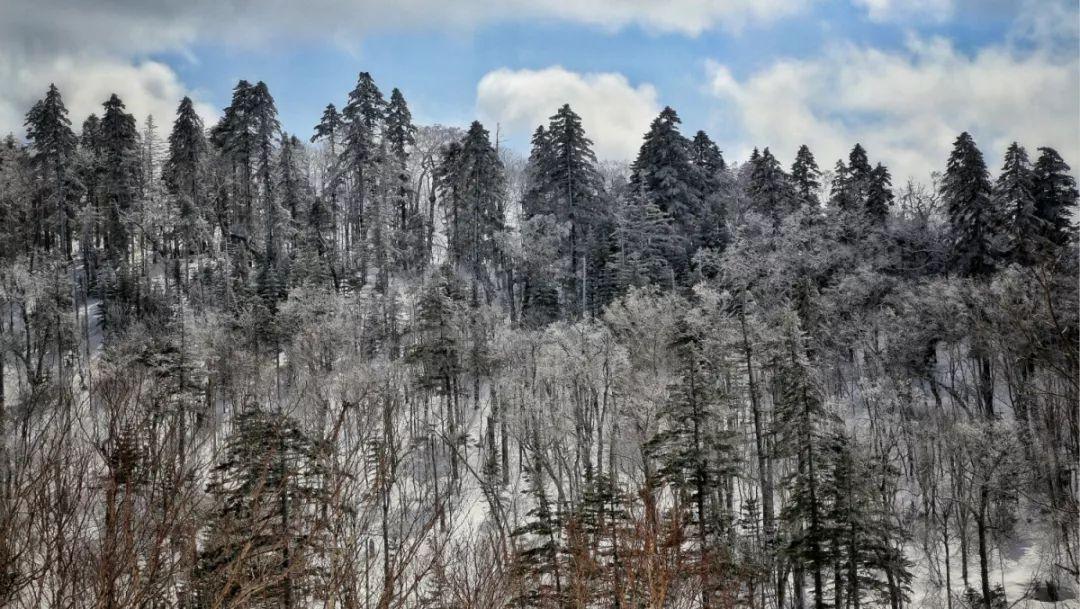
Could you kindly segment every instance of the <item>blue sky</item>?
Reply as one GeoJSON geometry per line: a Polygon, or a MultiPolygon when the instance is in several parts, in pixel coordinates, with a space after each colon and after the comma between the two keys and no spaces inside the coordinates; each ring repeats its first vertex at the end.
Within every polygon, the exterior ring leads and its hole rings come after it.
{"type": "Polygon", "coordinates": [[[948,37],[964,53],[1003,40],[1010,21],[995,15],[975,20],[956,20],[941,24],[910,22],[876,22],[856,6],[838,3],[816,6],[808,13],[739,31],[711,30],[695,36],[652,32],[637,24],[617,30],[548,19],[507,21],[481,26],[472,31],[428,29],[374,32],[357,36],[354,48],[331,42],[307,40],[254,48],[200,42],[181,53],[163,53],[152,56],[173,68],[188,86],[201,92],[203,99],[217,107],[227,106],[232,86],[241,78],[266,81],[275,96],[285,129],[307,135],[328,101],[340,106],[360,70],[369,71],[387,92],[396,85],[404,92],[418,121],[426,123],[465,124],[475,118],[476,83],[487,73],[498,68],[540,69],[555,65],[577,72],[615,72],[625,75],[631,83],[651,83],[659,89],[661,103],[676,108],[688,129],[732,130],[715,116],[716,104],[702,81],[705,59],[723,60],[737,77],[747,75],[780,57],[812,56],[838,38],[887,50],[902,47],[905,36],[913,30],[948,37]]]}
{"type": "Polygon", "coordinates": [[[327,102],[342,104],[359,71],[370,71],[387,94],[395,85],[404,92],[417,122],[463,125],[476,118],[499,124],[507,144],[524,152],[528,133],[562,102],[570,102],[581,113],[602,157],[629,160],[651,117],[665,104],[677,109],[687,132],[706,129],[736,161],[754,146],[771,146],[784,161],[805,141],[828,167],[858,140],[902,177],[923,178],[942,161],[953,136],[970,129],[993,161],[1008,141],[1056,146],[1067,156],[1080,152],[1076,5],[1054,0],[860,0],[825,2],[810,0],[669,0],[665,4],[634,0],[464,0],[452,5],[430,0],[405,0],[394,7],[365,0],[310,0],[302,5],[281,0],[254,3],[195,1],[179,8],[164,0],[100,0],[73,10],[61,0],[7,0],[14,16],[0,32],[0,76],[17,85],[18,93],[0,93],[0,131],[18,131],[21,115],[49,81],[58,81],[77,124],[115,89],[139,118],[152,111],[160,123],[169,120],[180,95],[192,95],[209,122],[225,106],[237,79],[265,80],[276,98],[284,128],[306,138],[327,102]]]}

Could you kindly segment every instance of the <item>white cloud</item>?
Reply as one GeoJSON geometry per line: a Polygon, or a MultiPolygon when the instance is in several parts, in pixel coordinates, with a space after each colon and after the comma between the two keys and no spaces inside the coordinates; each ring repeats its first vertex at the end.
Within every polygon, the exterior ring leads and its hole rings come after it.
{"type": "Polygon", "coordinates": [[[955,9],[953,0],[854,0],[855,5],[863,7],[872,21],[879,22],[913,19],[920,19],[935,22],[944,22],[952,16],[955,9]]]}
{"type": "MultiPolygon", "coordinates": [[[[76,133],[82,122],[90,113],[102,114],[102,104],[112,93],[116,93],[126,105],[126,109],[142,124],[148,114],[152,114],[159,128],[159,135],[163,137],[167,134],[180,99],[184,96],[193,94],[181,82],[173,70],[161,62],[149,61],[133,63],[109,57],[87,58],[61,57],[37,59],[28,64],[15,64],[0,57],[0,81],[5,82],[6,95],[0,95],[0,130],[22,135],[24,114],[34,102],[43,96],[50,83],[56,84],[62,94],[76,133]]],[[[217,113],[209,105],[196,101],[196,109],[206,121],[214,120],[217,113]]]]}
{"type": "Polygon", "coordinates": [[[506,130],[520,134],[530,133],[538,126],[545,123],[566,102],[580,115],[587,134],[594,142],[594,150],[599,158],[620,160],[633,158],[651,121],[659,111],[656,89],[648,83],[633,87],[624,75],[616,73],[578,73],[557,66],[539,70],[517,70],[501,69],[487,73],[477,85],[477,108],[482,120],[499,123],[506,130]]]}
{"type": "Polygon", "coordinates": [[[56,81],[69,104],[74,121],[81,121],[87,109],[81,100],[98,96],[112,86],[136,112],[153,111],[157,116],[167,100],[173,106],[186,91],[178,77],[162,64],[145,60],[150,54],[168,51],[184,54],[199,41],[233,45],[258,45],[296,39],[328,41],[343,47],[353,47],[360,36],[375,29],[468,29],[500,21],[548,19],[585,24],[610,30],[635,25],[650,31],[693,35],[718,27],[733,31],[746,25],[765,23],[797,12],[814,0],[539,0],[399,0],[389,3],[379,0],[266,0],[255,3],[244,0],[103,0],[90,3],[73,3],[68,0],[0,0],[0,111],[0,133],[22,131],[22,115],[51,81],[56,81]]]}
{"type": "Polygon", "coordinates": [[[742,80],[735,78],[727,67],[711,61],[707,66],[710,90],[743,131],[741,144],[728,147],[745,156],[749,145],[769,146],[785,159],[802,143],[809,145],[823,168],[831,167],[838,158],[845,158],[853,143],[861,142],[871,155],[889,165],[897,183],[909,177],[924,179],[931,171],[941,169],[955,136],[964,130],[972,132],[994,170],[1005,147],[1014,139],[1031,148],[1047,145],[1057,148],[1069,160],[1080,167],[1080,63],[1075,56],[1060,59],[1041,49],[1021,53],[1007,46],[987,47],[972,56],[963,55],[944,39],[911,37],[903,51],[887,51],[850,45],[836,46],[822,56],[807,60],[780,60],[742,80]]]}

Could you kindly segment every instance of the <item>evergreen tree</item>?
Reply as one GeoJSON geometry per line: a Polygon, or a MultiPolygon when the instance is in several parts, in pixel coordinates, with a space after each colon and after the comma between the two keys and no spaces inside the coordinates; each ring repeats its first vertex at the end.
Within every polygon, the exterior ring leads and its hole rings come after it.
{"type": "Polygon", "coordinates": [[[492,291],[491,278],[486,269],[501,259],[497,238],[505,226],[505,179],[502,163],[491,144],[488,131],[478,122],[474,121],[461,143],[448,147],[444,153],[438,172],[438,186],[444,202],[451,260],[459,268],[466,269],[484,285],[490,297],[492,291]]]}
{"type": "Polygon", "coordinates": [[[70,127],[71,123],[60,93],[51,83],[44,98],[35,103],[26,116],[26,137],[31,146],[31,163],[40,189],[37,195],[37,207],[31,216],[35,226],[34,243],[47,248],[58,247],[65,259],[70,259],[71,232],[68,225],[72,211],[69,198],[77,194],[77,184],[73,180],[72,168],[77,139],[70,127]]]}
{"type": "Polygon", "coordinates": [[[202,210],[203,166],[208,150],[202,121],[195,111],[190,97],[184,97],[178,108],[172,131],[168,139],[169,144],[168,155],[162,170],[162,177],[168,191],[176,199],[178,210],[178,238],[182,240],[185,251],[193,249],[195,245],[195,229],[202,210]]]}
{"type": "Polygon", "coordinates": [[[312,143],[322,140],[326,141],[330,149],[331,157],[336,159],[336,146],[342,134],[344,125],[342,116],[337,110],[334,104],[331,103],[326,106],[318,124],[314,127],[314,133],[310,140],[312,143]]]}
{"type": "Polygon", "coordinates": [[[1014,141],[1006,151],[1001,172],[995,182],[992,195],[995,207],[1003,211],[1009,219],[1009,256],[1014,262],[1029,263],[1035,259],[1043,233],[1036,207],[1033,171],[1025,149],[1014,141]]]}
{"type": "Polygon", "coordinates": [[[258,406],[250,405],[237,415],[222,457],[214,468],[207,490],[214,501],[207,534],[201,550],[196,574],[199,585],[198,596],[204,606],[230,606],[237,603],[252,607],[282,607],[290,609],[304,605],[304,599],[319,589],[324,567],[315,559],[331,542],[317,516],[323,505],[329,501],[324,481],[326,474],[319,455],[319,447],[290,416],[268,412],[258,406]]]}
{"type": "Polygon", "coordinates": [[[1050,244],[1050,251],[1054,252],[1068,245],[1075,236],[1075,226],[1070,219],[1074,217],[1079,197],[1075,179],[1070,172],[1070,168],[1053,148],[1041,147],[1039,158],[1036,162],[1033,173],[1033,183],[1037,215],[1042,220],[1044,241],[1050,244]]]}
{"type": "Polygon", "coordinates": [[[616,209],[615,227],[612,239],[612,253],[608,260],[607,285],[613,296],[625,293],[629,288],[656,285],[673,288],[677,277],[669,261],[687,247],[685,237],[677,232],[670,217],[643,195],[630,193],[619,197],[616,209]]]}
{"type": "Polygon", "coordinates": [[[981,153],[968,133],[964,132],[956,139],[941,186],[941,193],[947,207],[952,249],[952,269],[965,276],[984,277],[995,271],[1002,249],[999,243],[1000,217],[991,197],[991,187],[988,173],[981,153]]]}
{"type": "Polygon", "coordinates": [[[802,208],[816,210],[820,205],[817,194],[821,186],[819,181],[821,174],[811,151],[806,145],[801,145],[797,151],[796,158],[791,168],[790,177],[797,201],[798,206],[802,208]]]}
{"type": "Polygon", "coordinates": [[[565,587],[566,568],[564,562],[565,547],[561,538],[561,524],[559,514],[553,509],[546,489],[542,459],[534,432],[534,457],[522,467],[528,481],[527,493],[533,501],[533,506],[526,514],[526,522],[511,532],[517,540],[513,568],[514,574],[525,582],[512,601],[512,606],[529,607],[563,607],[569,594],[565,587]]]}
{"type": "Polygon", "coordinates": [[[703,198],[702,207],[698,214],[697,230],[694,236],[695,249],[702,247],[718,250],[723,248],[729,239],[726,225],[725,186],[727,182],[727,166],[718,147],[704,131],[698,131],[691,142],[691,161],[699,173],[703,198]]]}
{"type": "Polygon", "coordinates": [[[699,130],[691,141],[690,148],[690,154],[691,162],[702,171],[707,179],[713,179],[727,168],[721,152],[717,146],[704,131],[699,130]]]}
{"type": "Polygon", "coordinates": [[[407,164],[411,149],[415,144],[416,127],[412,122],[411,113],[401,92],[396,88],[392,90],[386,114],[386,137],[390,164],[387,177],[391,180],[390,194],[394,201],[395,213],[393,224],[395,234],[393,240],[397,267],[406,270],[420,268],[426,263],[425,240],[427,232],[427,220],[419,207],[419,198],[414,196],[407,164]]]}
{"type": "Polygon", "coordinates": [[[257,151],[253,113],[255,97],[254,86],[245,80],[240,80],[234,89],[230,105],[225,109],[223,117],[211,131],[211,141],[220,151],[223,158],[230,164],[232,176],[230,183],[233,202],[232,208],[227,210],[227,216],[230,222],[224,227],[230,242],[230,248],[236,256],[235,267],[241,271],[241,277],[246,271],[246,253],[250,245],[249,241],[254,233],[254,188],[253,181],[257,151]]]}
{"type": "Polygon", "coordinates": [[[782,439],[781,445],[793,447],[798,464],[789,479],[790,497],[782,512],[783,519],[791,524],[792,535],[785,551],[801,568],[811,574],[815,609],[825,609],[826,574],[835,561],[829,542],[831,536],[826,500],[832,483],[825,449],[836,418],[824,408],[818,388],[814,384],[797,315],[791,310],[784,314],[782,321],[784,336],[777,353],[778,365],[777,377],[778,395],[776,419],[782,439]]]}
{"type": "Polygon", "coordinates": [[[363,286],[367,280],[369,250],[379,257],[384,257],[385,245],[382,241],[382,213],[380,197],[377,196],[379,167],[381,160],[381,137],[385,119],[386,101],[369,73],[362,71],[342,113],[345,129],[343,140],[343,162],[351,179],[350,189],[352,194],[347,212],[346,250],[359,252],[358,282],[363,286]]]}
{"type": "MultiPolygon", "coordinates": [[[[564,105],[551,117],[548,129],[539,128],[535,134],[528,172],[528,180],[523,208],[527,219],[543,214],[550,215],[555,222],[567,227],[566,235],[558,244],[559,275],[556,279],[562,289],[565,315],[572,317],[584,314],[590,308],[588,302],[589,291],[596,289],[597,279],[595,275],[601,245],[606,245],[604,238],[610,224],[610,213],[606,206],[591,140],[586,137],[580,118],[568,105],[564,105]]],[[[525,278],[534,289],[540,278],[525,278]]]]}
{"type": "Polygon", "coordinates": [[[702,605],[708,608],[717,589],[719,570],[722,562],[719,551],[717,523],[723,521],[715,513],[718,507],[712,498],[725,487],[724,480],[733,473],[734,456],[734,432],[718,428],[720,394],[710,380],[720,377],[703,356],[702,337],[685,319],[679,319],[671,346],[677,359],[679,379],[670,389],[669,402],[660,414],[660,430],[646,445],[646,452],[660,463],[657,474],[662,481],[671,486],[676,496],[676,506],[687,510],[692,516],[689,520],[695,531],[696,567],[701,576],[702,605]]]}
{"type": "MultiPolygon", "coordinates": [[[[690,143],[679,131],[680,118],[671,107],[665,107],[651,124],[637,157],[631,167],[631,187],[636,191],[640,191],[661,211],[671,217],[677,232],[683,235],[695,235],[698,222],[697,216],[702,204],[699,173],[691,162],[690,143]]],[[[692,252],[688,241],[683,248],[669,253],[668,262],[680,283],[688,279],[692,252]]]]}
{"type": "Polygon", "coordinates": [[[131,221],[129,217],[134,205],[140,180],[140,169],[137,132],[134,117],[126,112],[123,102],[114,93],[103,105],[105,110],[101,123],[100,132],[104,172],[102,184],[106,211],[106,250],[108,258],[116,269],[126,262],[129,253],[130,227],[131,221]]]}
{"type": "Polygon", "coordinates": [[[398,163],[399,170],[404,170],[404,166],[409,154],[409,147],[415,144],[416,127],[412,124],[412,116],[403,95],[399,89],[393,88],[390,99],[386,107],[385,119],[386,125],[385,135],[391,157],[398,163]]]}
{"type": "Polygon", "coordinates": [[[887,168],[879,162],[871,172],[867,186],[864,210],[867,217],[871,222],[878,226],[883,226],[893,203],[894,197],[891,186],[891,177],[887,168]]]}
{"type": "Polygon", "coordinates": [[[756,159],[751,158],[751,171],[747,194],[750,198],[754,209],[763,216],[772,220],[775,225],[779,225],[780,221],[792,210],[794,201],[790,183],[778,160],[773,155],[767,146],[756,159]]]}

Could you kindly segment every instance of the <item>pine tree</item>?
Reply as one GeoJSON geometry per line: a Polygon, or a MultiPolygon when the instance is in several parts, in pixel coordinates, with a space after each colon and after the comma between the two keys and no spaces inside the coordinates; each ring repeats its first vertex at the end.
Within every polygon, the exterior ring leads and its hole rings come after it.
{"type": "Polygon", "coordinates": [[[422,267],[425,262],[426,219],[418,207],[418,199],[414,197],[407,165],[411,149],[415,144],[416,127],[412,122],[412,116],[402,93],[396,87],[392,92],[386,112],[386,125],[385,136],[389,157],[387,176],[391,183],[389,187],[395,210],[393,225],[394,234],[395,266],[405,270],[422,267]]]}
{"type": "Polygon", "coordinates": [[[318,124],[314,127],[314,133],[310,140],[313,143],[321,140],[325,140],[330,148],[331,155],[336,157],[336,146],[341,136],[343,129],[343,119],[334,104],[331,103],[326,106],[318,124]]]}
{"type": "Polygon", "coordinates": [[[643,195],[630,193],[619,197],[616,207],[615,227],[612,242],[613,251],[607,262],[607,286],[614,296],[625,293],[629,288],[653,285],[674,287],[677,278],[669,261],[687,247],[685,237],[678,233],[671,218],[643,195]]]}
{"type": "Polygon", "coordinates": [[[832,196],[831,205],[840,210],[852,214],[862,214],[867,208],[868,194],[872,184],[874,170],[870,165],[866,151],[860,144],[856,144],[850,152],[847,164],[838,161],[834,174],[832,185],[832,196]]]}
{"type": "Polygon", "coordinates": [[[776,419],[782,439],[781,444],[794,448],[798,464],[789,481],[790,497],[782,512],[782,518],[791,524],[792,535],[786,549],[787,554],[805,570],[811,572],[815,609],[825,608],[826,575],[834,560],[829,544],[830,534],[826,500],[831,481],[825,447],[836,418],[825,409],[818,389],[813,382],[798,317],[792,310],[783,315],[782,324],[784,336],[777,354],[778,364],[777,378],[778,394],[776,419]]]}
{"type": "Polygon", "coordinates": [[[860,453],[852,438],[841,429],[827,438],[825,460],[830,466],[830,483],[826,485],[823,500],[835,567],[834,582],[841,584],[839,589],[833,588],[837,599],[846,598],[849,605],[858,609],[868,599],[873,606],[902,607],[908,600],[912,575],[903,553],[904,533],[893,521],[875,485],[885,488],[895,483],[897,472],[890,464],[880,464],[860,453]]]}
{"type": "Polygon", "coordinates": [[[256,154],[255,129],[253,116],[254,96],[254,86],[245,80],[240,80],[234,89],[230,105],[225,109],[223,117],[211,131],[211,141],[220,151],[223,158],[231,165],[232,175],[231,186],[234,209],[227,210],[231,223],[226,228],[231,247],[239,257],[235,261],[235,267],[245,274],[247,266],[244,255],[250,245],[249,241],[254,233],[254,192],[253,179],[256,154]]]}
{"type": "Polygon", "coordinates": [[[172,131],[168,139],[169,145],[168,156],[162,169],[162,177],[168,191],[176,199],[178,216],[178,238],[182,241],[185,252],[196,249],[195,238],[197,222],[202,213],[203,166],[208,152],[208,147],[201,118],[195,112],[193,103],[189,97],[184,97],[178,108],[172,131]]]}
{"type": "Polygon", "coordinates": [[[274,145],[282,136],[275,103],[265,83],[259,81],[253,89],[250,110],[255,147],[257,151],[256,174],[260,184],[260,192],[263,203],[264,237],[263,257],[256,287],[259,294],[273,311],[277,301],[284,298],[287,279],[282,257],[282,220],[274,190],[274,145]]]}
{"type": "Polygon", "coordinates": [[[564,580],[566,568],[564,562],[565,547],[561,538],[561,520],[557,511],[553,509],[547,493],[539,448],[534,429],[534,457],[522,467],[528,481],[527,492],[534,504],[525,515],[528,520],[511,533],[517,539],[514,559],[513,572],[519,580],[519,588],[510,606],[529,607],[563,607],[566,601],[567,593],[564,580]]]}
{"type": "Polygon", "coordinates": [[[342,113],[345,129],[343,140],[343,162],[351,179],[351,196],[347,213],[346,251],[356,250],[359,254],[358,281],[362,287],[367,280],[369,250],[378,257],[384,257],[385,245],[382,241],[382,212],[380,199],[377,195],[379,166],[381,161],[381,137],[385,119],[386,101],[369,73],[362,71],[342,113]]]}
{"type": "Polygon", "coordinates": [[[777,227],[781,220],[793,209],[795,201],[789,181],[779,162],[766,146],[757,159],[751,161],[751,173],[748,188],[748,194],[756,211],[767,218],[771,219],[777,227]]]}
{"type": "Polygon", "coordinates": [[[790,174],[791,182],[795,192],[798,206],[805,209],[814,210],[818,209],[820,205],[817,194],[821,186],[819,181],[821,175],[811,150],[805,145],[801,145],[798,150],[790,174]]]}
{"type": "Polygon", "coordinates": [[[473,122],[461,143],[448,147],[444,153],[438,172],[438,187],[444,202],[451,260],[459,268],[466,269],[476,279],[482,283],[490,296],[492,292],[491,279],[486,269],[501,259],[497,239],[505,224],[505,179],[502,163],[491,144],[488,131],[478,122],[473,122]]]}
{"type": "MultiPolygon", "coordinates": [[[[606,245],[604,238],[610,224],[610,212],[604,204],[602,181],[596,169],[596,159],[579,117],[568,105],[564,105],[551,118],[547,129],[539,128],[534,136],[523,208],[527,220],[542,214],[550,215],[554,221],[567,227],[566,235],[558,244],[559,274],[556,280],[562,288],[565,316],[574,317],[585,314],[590,307],[588,300],[590,290],[595,290],[597,282],[595,275],[601,245],[606,245]]],[[[532,289],[542,279],[526,277],[526,281],[532,289]]],[[[531,305],[539,301],[530,299],[531,305]]]]}
{"type": "Polygon", "coordinates": [[[196,572],[199,598],[205,606],[240,604],[253,607],[297,607],[318,588],[323,568],[314,558],[332,542],[316,517],[322,505],[329,501],[324,481],[326,474],[319,454],[320,448],[291,417],[269,412],[255,405],[250,405],[237,415],[222,457],[214,468],[207,490],[215,502],[196,572]]]}
{"type": "Polygon", "coordinates": [[[1014,141],[1006,151],[1001,172],[996,180],[992,194],[995,207],[1003,211],[1009,219],[1009,256],[1012,261],[1028,264],[1034,260],[1043,233],[1035,202],[1033,171],[1025,149],[1014,141]]]}
{"type": "Polygon", "coordinates": [[[728,233],[726,225],[725,186],[728,180],[726,164],[718,147],[704,131],[698,131],[691,142],[691,161],[699,173],[703,200],[702,208],[698,213],[697,230],[694,239],[694,249],[701,248],[723,249],[728,240],[728,233]]]}
{"type": "MultiPolygon", "coordinates": [[[[680,119],[672,108],[666,106],[651,124],[637,157],[631,167],[631,187],[636,191],[640,191],[661,211],[671,217],[677,232],[683,235],[695,235],[698,222],[697,214],[702,204],[702,195],[699,185],[699,173],[691,161],[689,141],[679,132],[680,119]]],[[[692,254],[691,245],[688,241],[683,249],[668,253],[668,262],[678,281],[683,282],[689,278],[690,262],[692,254]]]]}
{"type": "Polygon", "coordinates": [[[52,83],[44,98],[35,103],[26,116],[26,137],[31,146],[31,163],[41,191],[37,195],[39,208],[34,210],[33,221],[36,226],[34,243],[48,248],[57,247],[66,259],[70,259],[71,232],[69,228],[69,217],[72,212],[69,199],[78,194],[72,168],[77,139],[70,127],[71,123],[60,92],[52,83]],[[48,221],[51,217],[51,227],[48,221]]]}
{"type": "Polygon", "coordinates": [[[941,194],[946,204],[951,236],[953,269],[964,276],[985,277],[995,270],[1002,250],[999,243],[1000,215],[991,198],[992,191],[987,170],[981,153],[968,133],[964,132],[956,139],[941,186],[941,194]]]}
{"type": "Polygon", "coordinates": [[[126,262],[129,253],[130,227],[130,215],[137,196],[140,168],[138,153],[138,136],[134,117],[124,111],[125,105],[114,93],[103,105],[105,110],[101,123],[102,164],[105,169],[103,179],[104,204],[106,208],[106,250],[108,258],[116,269],[126,262]]]}
{"type": "Polygon", "coordinates": [[[671,486],[677,497],[676,506],[687,510],[693,516],[688,520],[695,529],[696,567],[701,575],[702,606],[709,607],[716,590],[718,572],[720,567],[718,522],[723,521],[714,513],[718,506],[711,499],[726,486],[722,482],[732,474],[734,459],[733,432],[718,428],[720,394],[710,380],[720,377],[716,370],[710,370],[703,355],[702,336],[684,319],[679,319],[671,346],[678,361],[679,379],[670,389],[669,402],[660,414],[660,430],[646,445],[646,453],[660,463],[656,473],[662,481],[671,486]]]}
{"type": "Polygon", "coordinates": [[[1069,244],[1075,237],[1076,229],[1070,218],[1074,217],[1079,197],[1075,179],[1070,172],[1070,168],[1053,148],[1041,147],[1039,158],[1036,162],[1033,173],[1033,183],[1037,214],[1043,225],[1043,239],[1050,244],[1049,252],[1055,253],[1069,244]]]}
{"type": "Polygon", "coordinates": [[[884,225],[894,200],[891,184],[891,177],[887,168],[879,162],[870,174],[866,192],[864,211],[868,219],[874,224],[878,226],[884,225]]]}

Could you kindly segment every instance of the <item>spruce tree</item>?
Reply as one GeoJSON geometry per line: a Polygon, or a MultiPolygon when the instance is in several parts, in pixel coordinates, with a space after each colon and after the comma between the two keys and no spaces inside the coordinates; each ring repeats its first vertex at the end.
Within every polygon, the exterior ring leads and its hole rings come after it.
{"type": "Polygon", "coordinates": [[[208,147],[201,118],[195,112],[193,103],[189,97],[184,97],[177,110],[177,116],[168,139],[168,154],[162,170],[162,177],[168,191],[176,201],[178,218],[177,237],[182,243],[175,246],[191,252],[196,246],[195,231],[199,217],[203,214],[201,192],[203,188],[203,166],[206,161],[208,147]]]}
{"type": "Polygon", "coordinates": [[[722,560],[719,554],[719,534],[716,526],[721,520],[714,512],[718,507],[712,498],[724,487],[723,480],[732,474],[734,459],[734,433],[718,427],[721,394],[713,383],[720,375],[704,357],[701,334],[684,319],[679,319],[671,346],[677,361],[679,379],[670,389],[669,401],[660,414],[660,430],[646,445],[646,453],[660,464],[656,473],[662,481],[671,486],[676,496],[677,505],[692,515],[689,521],[695,532],[694,540],[697,570],[701,575],[702,606],[709,607],[715,592],[722,560]]]}
{"type": "Polygon", "coordinates": [[[317,515],[327,501],[324,466],[320,457],[320,448],[290,416],[266,411],[257,405],[248,405],[236,417],[222,457],[215,466],[207,490],[215,502],[196,572],[199,598],[205,606],[241,604],[245,606],[293,608],[303,606],[304,600],[317,590],[325,573],[316,558],[331,542],[317,515]]]}
{"type": "Polygon", "coordinates": [[[474,121],[461,143],[448,147],[444,153],[438,172],[438,187],[444,203],[451,261],[458,267],[466,270],[484,285],[490,296],[492,289],[488,268],[501,259],[497,237],[505,227],[505,177],[502,163],[491,143],[488,131],[478,122],[474,121]]]}
{"type": "Polygon", "coordinates": [[[952,250],[952,267],[955,272],[968,277],[986,277],[996,269],[1002,250],[1000,243],[1001,224],[999,211],[992,200],[989,176],[982,156],[970,134],[964,132],[956,140],[948,161],[941,187],[941,193],[947,208],[952,250]]]}
{"type": "Polygon", "coordinates": [[[1037,211],[1034,189],[1034,175],[1026,150],[1014,141],[1006,151],[1001,172],[995,182],[992,194],[995,206],[1006,214],[1009,222],[1009,259],[1026,265],[1034,260],[1044,233],[1037,211]]]}
{"type": "MultiPolygon", "coordinates": [[[[600,254],[598,246],[605,243],[603,238],[610,225],[610,212],[606,207],[591,141],[586,136],[580,118],[567,103],[551,117],[547,129],[538,129],[534,136],[523,209],[527,219],[540,214],[549,214],[554,221],[567,227],[566,237],[560,240],[558,251],[560,271],[557,280],[563,292],[564,315],[574,317],[584,314],[588,308],[589,290],[596,287],[595,271],[600,254]]],[[[540,278],[532,278],[533,284],[540,278]]]]}
{"type": "Polygon", "coordinates": [[[72,236],[68,225],[71,212],[69,198],[77,194],[77,183],[73,183],[73,162],[77,139],[70,127],[71,123],[60,93],[51,83],[44,98],[35,103],[26,116],[26,136],[31,148],[30,160],[40,189],[37,199],[39,207],[33,212],[33,221],[37,228],[34,237],[35,244],[50,248],[54,247],[59,249],[64,258],[70,259],[70,247],[72,236]]]}
{"type": "Polygon", "coordinates": [[[701,208],[698,213],[696,232],[693,236],[695,249],[704,247],[719,250],[725,246],[728,240],[728,234],[726,225],[725,186],[728,182],[727,167],[720,150],[704,131],[698,131],[691,142],[691,162],[698,171],[703,199],[701,208]]]}
{"type": "MultiPolygon", "coordinates": [[[[680,120],[675,110],[666,106],[651,124],[638,155],[631,167],[631,187],[636,191],[642,192],[658,209],[671,218],[678,233],[684,235],[695,235],[698,221],[697,215],[702,206],[702,196],[698,171],[691,162],[690,143],[679,131],[680,120]]],[[[693,253],[688,241],[685,248],[668,253],[668,262],[679,282],[683,283],[689,278],[690,262],[693,253]]]]}
{"type": "Polygon", "coordinates": [[[678,233],[671,218],[645,196],[640,194],[628,193],[619,197],[616,208],[614,233],[611,241],[612,251],[607,263],[607,277],[606,286],[611,292],[613,297],[625,293],[629,288],[656,285],[673,288],[676,282],[676,274],[669,261],[687,248],[685,236],[678,233]]]}
{"type": "Polygon", "coordinates": [[[140,176],[140,168],[138,152],[138,136],[134,117],[126,112],[123,102],[114,93],[103,105],[105,110],[101,123],[100,133],[104,168],[103,184],[104,204],[106,208],[106,249],[108,257],[115,268],[119,269],[122,264],[126,263],[129,252],[130,227],[131,223],[129,216],[136,200],[140,176]]]}
{"type": "Polygon", "coordinates": [[[799,208],[815,210],[820,206],[817,194],[820,188],[820,179],[821,173],[809,148],[805,145],[801,145],[797,152],[795,160],[791,168],[790,177],[799,208]]]}
{"type": "Polygon", "coordinates": [[[1052,147],[1040,147],[1040,158],[1036,161],[1033,173],[1033,183],[1037,214],[1043,225],[1043,239],[1049,246],[1049,253],[1053,255],[1068,245],[1075,236],[1075,224],[1069,219],[1075,217],[1079,194],[1069,166],[1052,147]]]}
{"type": "Polygon", "coordinates": [[[881,226],[885,223],[894,199],[891,184],[891,176],[887,168],[879,162],[870,174],[865,196],[864,211],[866,216],[874,225],[881,226]]]}
{"type": "Polygon", "coordinates": [[[811,575],[815,609],[824,609],[827,605],[825,598],[827,572],[835,561],[829,542],[831,534],[826,501],[829,487],[832,483],[826,450],[826,446],[836,418],[826,410],[818,388],[813,381],[798,317],[794,311],[786,311],[782,317],[783,339],[776,352],[778,394],[776,418],[781,436],[781,445],[794,448],[797,466],[789,478],[789,500],[782,510],[782,518],[791,524],[792,535],[786,549],[787,554],[811,575]]]}
{"type": "Polygon", "coordinates": [[[772,220],[774,225],[778,226],[781,221],[792,209],[795,202],[790,183],[778,160],[774,157],[767,146],[760,154],[756,160],[751,160],[751,173],[747,193],[751,200],[754,209],[763,216],[772,220]]]}
{"type": "Polygon", "coordinates": [[[369,252],[373,251],[377,257],[383,257],[385,245],[382,241],[382,213],[380,197],[377,196],[379,167],[381,160],[381,137],[385,119],[386,101],[369,73],[363,72],[358,75],[357,84],[349,94],[348,102],[341,112],[346,129],[343,138],[343,162],[351,179],[350,189],[351,194],[347,211],[346,251],[359,253],[358,281],[360,285],[366,284],[369,252]]]}
{"type": "Polygon", "coordinates": [[[394,88],[387,106],[385,136],[389,164],[385,175],[390,182],[387,186],[394,208],[393,228],[394,234],[393,239],[396,267],[406,270],[421,267],[425,262],[424,246],[427,227],[425,218],[418,206],[418,199],[414,197],[407,165],[411,149],[415,144],[416,127],[412,122],[412,116],[403,95],[398,88],[394,88]]]}

